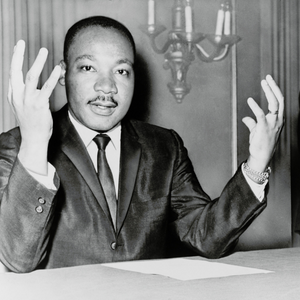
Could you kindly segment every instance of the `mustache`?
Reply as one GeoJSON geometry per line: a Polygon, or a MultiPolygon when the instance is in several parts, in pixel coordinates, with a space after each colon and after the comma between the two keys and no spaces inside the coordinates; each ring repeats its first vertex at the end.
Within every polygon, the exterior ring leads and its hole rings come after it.
{"type": "Polygon", "coordinates": [[[90,103],[97,102],[109,102],[114,104],[117,105],[117,103],[113,96],[114,95],[100,95],[96,97],[97,98],[92,99],[89,101],[90,103]]]}

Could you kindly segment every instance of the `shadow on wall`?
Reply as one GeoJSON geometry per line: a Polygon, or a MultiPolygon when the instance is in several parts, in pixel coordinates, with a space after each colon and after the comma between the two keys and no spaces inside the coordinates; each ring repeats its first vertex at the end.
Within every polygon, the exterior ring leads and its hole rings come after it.
{"type": "MultiPolygon", "coordinates": [[[[300,234],[300,202],[298,201],[294,201],[297,202],[293,205],[295,205],[296,213],[294,217],[295,218],[294,223],[294,230],[299,236],[300,234]]],[[[299,154],[300,144],[300,109],[299,109],[298,113],[297,128],[297,140],[298,152],[299,154]]],[[[300,93],[298,96],[298,107],[300,108],[300,93]]],[[[298,199],[298,194],[293,198],[298,199]]]]}
{"type": "Polygon", "coordinates": [[[150,91],[151,81],[147,64],[143,57],[137,52],[135,62],[135,88],[131,106],[127,115],[128,117],[143,121],[147,121],[149,117],[150,111],[149,112],[150,104],[151,89],[150,91]]]}

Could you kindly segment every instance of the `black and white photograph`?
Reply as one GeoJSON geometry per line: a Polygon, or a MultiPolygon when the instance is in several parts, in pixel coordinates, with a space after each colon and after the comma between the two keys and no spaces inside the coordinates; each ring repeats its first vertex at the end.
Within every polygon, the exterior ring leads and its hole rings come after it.
{"type": "Polygon", "coordinates": [[[300,1],[294,0],[0,0],[0,300],[75,300],[79,299],[142,300],[253,300],[287,300],[300,299],[300,183],[300,1]]]}

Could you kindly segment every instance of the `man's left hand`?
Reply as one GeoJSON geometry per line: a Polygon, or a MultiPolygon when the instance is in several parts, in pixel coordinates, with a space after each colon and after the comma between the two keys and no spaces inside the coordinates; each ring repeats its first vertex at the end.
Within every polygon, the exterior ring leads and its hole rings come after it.
{"type": "Polygon", "coordinates": [[[264,111],[259,106],[252,97],[248,99],[248,104],[256,118],[256,122],[253,118],[247,117],[243,118],[243,122],[248,128],[250,132],[249,141],[249,157],[247,161],[250,168],[261,173],[265,171],[275,151],[280,134],[284,124],[284,98],[280,89],[270,75],[267,75],[265,79],[260,82],[267,99],[269,112],[265,115],[264,111]]]}

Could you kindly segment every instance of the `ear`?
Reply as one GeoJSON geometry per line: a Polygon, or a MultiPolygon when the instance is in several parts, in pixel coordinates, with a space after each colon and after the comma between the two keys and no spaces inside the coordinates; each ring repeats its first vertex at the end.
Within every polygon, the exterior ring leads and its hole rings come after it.
{"type": "Polygon", "coordinates": [[[61,70],[61,74],[59,79],[59,83],[63,86],[65,86],[65,79],[66,67],[66,63],[62,60],[61,59],[59,66],[60,64],[61,70]]]}

